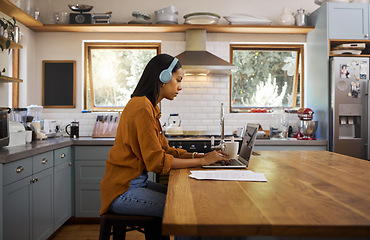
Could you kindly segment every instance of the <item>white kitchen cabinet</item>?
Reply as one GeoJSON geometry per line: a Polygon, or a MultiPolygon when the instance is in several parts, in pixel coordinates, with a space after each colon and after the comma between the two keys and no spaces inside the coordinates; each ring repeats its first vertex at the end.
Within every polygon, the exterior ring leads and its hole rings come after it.
{"type": "Polygon", "coordinates": [[[369,39],[369,4],[339,3],[327,3],[328,31],[329,39],[362,39],[366,40],[369,39]]]}

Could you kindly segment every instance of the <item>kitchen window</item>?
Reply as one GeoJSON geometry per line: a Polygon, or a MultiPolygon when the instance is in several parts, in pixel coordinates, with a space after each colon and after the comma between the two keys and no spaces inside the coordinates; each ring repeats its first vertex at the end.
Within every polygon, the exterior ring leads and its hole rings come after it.
{"type": "Polygon", "coordinates": [[[85,109],[96,111],[121,110],[127,103],[130,99],[131,95],[139,80],[145,67],[149,60],[160,53],[160,43],[90,43],[85,43],[85,109]]]}
{"type": "Polygon", "coordinates": [[[233,44],[231,47],[231,58],[234,65],[238,66],[238,70],[232,74],[230,84],[230,108],[232,112],[265,112],[274,107],[278,107],[291,108],[303,106],[303,45],[240,45],[233,44]]]}

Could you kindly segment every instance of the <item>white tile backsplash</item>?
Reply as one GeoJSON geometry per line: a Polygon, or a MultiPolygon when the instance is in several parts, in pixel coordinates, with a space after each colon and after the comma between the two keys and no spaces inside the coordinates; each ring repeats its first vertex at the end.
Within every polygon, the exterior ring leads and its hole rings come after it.
{"type": "MultiPolygon", "coordinates": [[[[264,129],[269,130],[270,124],[273,114],[249,113],[229,113],[230,76],[215,75],[213,76],[188,76],[184,77],[182,84],[183,89],[180,93],[177,98],[172,101],[167,100],[163,100],[161,104],[162,112],[161,122],[163,126],[171,113],[178,113],[182,121],[183,130],[188,131],[211,131],[220,132],[220,104],[224,102],[225,114],[225,134],[231,134],[237,129],[243,126],[247,123],[260,123],[264,129]]],[[[91,136],[97,115],[101,115],[103,113],[43,113],[42,119],[56,119],[58,123],[64,126],[74,120],[80,121],[80,136],[91,136]]],[[[229,62],[229,42],[219,42],[207,41],[207,50],[229,62]]],[[[173,55],[177,55],[185,50],[185,42],[181,41],[164,41],[162,44],[162,52],[173,55]]],[[[298,116],[293,114],[289,116],[289,124],[297,127],[298,121],[298,116]]],[[[117,116],[117,113],[109,113],[109,115],[117,116]]]]}

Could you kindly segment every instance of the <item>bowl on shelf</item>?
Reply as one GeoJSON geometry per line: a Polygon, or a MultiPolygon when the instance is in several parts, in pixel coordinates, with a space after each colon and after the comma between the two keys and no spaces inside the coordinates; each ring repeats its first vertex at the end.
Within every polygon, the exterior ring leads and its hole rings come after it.
{"type": "Polygon", "coordinates": [[[84,4],[70,4],[68,5],[69,7],[72,11],[81,12],[88,12],[92,10],[93,6],[84,4]]]}
{"type": "Polygon", "coordinates": [[[133,17],[135,17],[135,20],[130,21],[127,23],[132,24],[151,24],[150,19],[150,15],[147,14],[142,12],[134,11],[132,14],[133,17]]]}
{"type": "Polygon", "coordinates": [[[198,12],[194,13],[191,13],[184,16],[185,21],[183,22],[186,24],[205,25],[214,24],[218,24],[218,22],[220,18],[220,16],[216,14],[207,12],[198,12]]]}
{"type": "Polygon", "coordinates": [[[225,16],[223,17],[228,21],[230,25],[271,25],[272,21],[266,18],[262,17],[255,16],[246,14],[233,14],[235,15],[225,16]]]}
{"type": "Polygon", "coordinates": [[[159,24],[178,24],[178,13],[177,9],[175,5],[171,5],[171,6],[158,10],[154,12],[156,16],[156,23],[159,24]]]}

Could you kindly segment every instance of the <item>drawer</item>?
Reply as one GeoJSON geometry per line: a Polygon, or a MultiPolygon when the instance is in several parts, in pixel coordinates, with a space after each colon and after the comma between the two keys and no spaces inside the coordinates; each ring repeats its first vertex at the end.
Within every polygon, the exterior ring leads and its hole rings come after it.
{"type": "Polygon", "coordinates": [[[46,169],[52,167],[54,163],[53,158],[53,151],[49,151],[51,152],[48,152],[33,156],[32,159],[33,169],[33,173],[36,173],[46,169]]]}
{"type": "Polygon", "coordinates": [[[75,149],[75,160],[88,160],[86,161],[95,160],[104,160],[104,161],[108,159],[108,154],[112,146],[76,146],[75,149]]]}
{"type": "Polygon", "coordinates": [[[55,166],[65,162],[70,162],[71,160],[71,148],[69,147],[64,147],[66,148],[62,148],[54,150],[54,164],[55,166]]]}
{"type": "Polygon", "coordinates": [[[6,185],[19,180],[28,176],[32,175],[32,157],[30,157],[24,159],[8,163],[3,165],[3,184],[6,185]]]}

